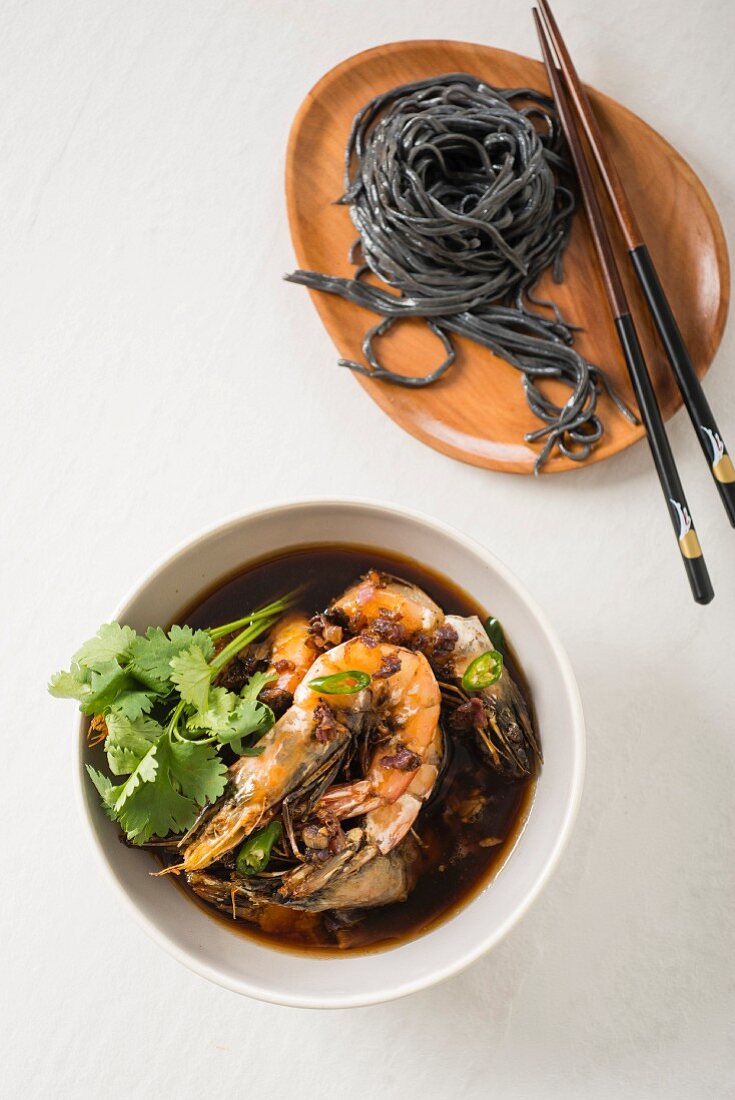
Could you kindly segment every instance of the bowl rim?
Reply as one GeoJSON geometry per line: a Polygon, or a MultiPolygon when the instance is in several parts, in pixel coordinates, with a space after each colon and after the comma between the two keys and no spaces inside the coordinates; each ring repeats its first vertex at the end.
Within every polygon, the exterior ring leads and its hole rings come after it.
{"type": "MultiPolygon", "coordinates": [[[[231,977],[200,959],[195,951],[182,948],[135,903],[115,873],[92,823],[90,807],[84,794],[84,715],[77,716],[76,753],[71,755],[76,803],[86,834],[109,883],[133,917],[154,942],[191,971],[225,989],[265,1002],[299,1008],[352,1008],[388,1002],[435,985],[463,971],[502,940],[531,907],[551,877],[569,840],[581,800],[586,760],[585,721],[580,693],[568,655],[547,617],[513,572],[486,547],[454,526],[418,510],[372,498],[356,497],[304,497],[288,499],[238,512],[202,528],[159,557],[152,566],[131,585],[110,616],[116,621],[139,591],[198,544],[250,520],[286,512],[300,507],[327,508],[353,507],[414,521],[454,540],[487,563],[502,578],[530,612],[557,656],[565,694],[570,705],[573,766],[570,791],[555,842],[534,882],[521,901],[491,933],[458,952],[455,960],[416,979],[388,984],[384,989],[368,994],[315,995],[276,994],[244,979],[231,977]]],[[[478,898],[473,897],[466,905],[472,906],[478,898]]],[[[512,851],[522,839],[522,829],[512,851]]]]}

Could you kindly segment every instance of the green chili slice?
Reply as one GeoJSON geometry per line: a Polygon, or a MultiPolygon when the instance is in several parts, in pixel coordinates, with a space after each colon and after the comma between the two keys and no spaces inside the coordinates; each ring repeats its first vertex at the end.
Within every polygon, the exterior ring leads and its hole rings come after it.
{"type": "Polygon", "coordinates": [[[371,683],[371,676],[364,672],[356,670],[348,670],[338,673],[313,679],[308,682],[308,686],[314,691],[319,693],[340,695],[345,694],[352,694],[365,688],[371,683]]]}
{"type": "Polygon", "coordinates": [[[498,681],[503,671],[503,656],[498,650],[489,650],[473,660],[462,675],[462,686],[469,691],[476,691],[484,689],[492,685],[498,681]]]}
{"type": "Polygon", "coordinates": [[[500,621],[496,618],[491,616],[486,619],[484,624],[485,630],[496,651],[503,653],[505,649],[505,643],[504,632],[500,621]]]}
{"type": "Polygon", "coordinates": [[[236,860],[236,868],[239,873],[245,875],[257,874],[265,870],[269,862],[273,846],[281,837],[283,830],[280,820],[274,820],[267,825],[251,834],[239,850],[236,860]]]}

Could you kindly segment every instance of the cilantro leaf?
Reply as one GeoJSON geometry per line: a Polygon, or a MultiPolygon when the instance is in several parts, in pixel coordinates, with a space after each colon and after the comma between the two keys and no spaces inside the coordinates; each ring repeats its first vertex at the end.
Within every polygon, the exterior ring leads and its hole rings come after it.
{"type": "Polygon", "coordinates": [[[256,740],[270,729],[275,721],[275,717],[270,707],[260,702],[255,703],[245,700],[238,707],[231,716],[227,727],[217,731],[217,737],[220,744],[229,744],[237,755],[245,755],[244,739],[256,734],[256,740]]]}
{"type": "Polygon", "coordinates": [[[278,678],[276,674],[272,672],[255,672],[246,683],[241,690],[241,698],[248,701],[257,701],[258,696],[265,686],[273,682],[278,678]]]}
{"type": "Polygon", "coordinates": [[[224,791],[227,781],[227,769],[213,745],[202,745],[184,741],[184,742],[167,742],[167,761],[170,777],[178,786],[183,794],[194,800],[198,808],[216,800],[224,791]]]}
{"type": "Polygon", "coordinates": [[[229,691],[222,687],[213,687],[209,691],[206,711],[194,711],[187,720],[187,728],[191,730],[202,730],[216,733],[227,727],[231,714],[238,704],[239,698],[235,693],[229,691]]]}
{"type": "Polygon", "coordinates": [[[101,665],[89,674],[89,683],[80,698],[80,709],[84,714],[91,715],[111,712],[119,713],[132,720],[151,711],[157,696],[137,682],[115,659],[101,665]]]}
{"type": "Polygon", "coordinates": [[[116,658],[97,666],[90,674],[89,690],[84,693],[80,702],[80,708],[84,714],[92,715],[103,712],[115,699],[120,693],[134,686],[134,681],[121,666],[116,658]]]}
{"type": "Polygon", "coordinates": [[[214,655],[215,649],[212,639],[207,631],[202,630],[192,631],[191,627],[174,625],[169,632],[171,643],[179,652],[192,645],[200,649],[207,660],[211,660],[214,655]]]}
{"type": "Polygon", "coordinates": [[[163,741],[163,737],[160,742],[155,742],[149,746],[148,750],[139,760],[136,766],[131,772],[125,782],[114,790],[118,791],[114,804],[115,811],[119,816],[124,806],[142,786],[153,783],[160,770],[156,752],[163,741]]]}
{"type": "Polygon", "coordinates": [[[118,812],[118,820],[129,840],[139,845],[148,841],[154,835],[164,838],[171,831],[178,833],[190,828],[198,812],[196,803],[179,792],[172,786],[166,768],[158,768],[153,780],[140,784],[118,812]]]}
{"type": "Polygon", "coordinates": [[[247,755],[244,739],[253,736],[257,740],[275,723],[275,715],[269,706],[258,699],[258,695],[265,685],[276,679],[275,674],[255,673],[243,688],[238,702],[229,715],[227,725],[216,729],[216,734],[220,744],[227,744],[239,755],[247,755]]]}
{"type": "Polygon", "coordinates": [[[105,776],[88,765],[87,770],[100,795],[105,812],[122,826],[129,840],[142,845],[154,835],[165,838],[171,830],[177,833],[189,828],[203,805],[220,797],[227,783],[227,771],[214,746],[187,742],[172,742],[161,725],[149,719],[138,719],[136,723],[112,714],[108,720],[108,735],[105,746],[112,774],[130,773],[126,781],[116,786],[105,776]]]}
{"type": "MultiPolygon", "coordinates": [[[[271,625],[269,619],[254,615],[255,620],[216,658],[212,633],[174,625],[167,633],[159,627],[150,627],[143,636],[115,622],[102,625],[96,636],[80,647],[69,669],[53,675],[48,686],[52,695],[77,699],[84,715],[103,715],[107,728],[105,747],[110,772],[125,779],[117,785],[105,774],[88,765],[87,771],[99,795],[106,815],[118,822],[130,840],[141,845],[155,835],[162,837],[189,829],[202,806],[216,801],[227,787],[227,767],[218,753],[222,745],[230,745],[238,754],[256,756],[265,750],[254,743],[276,721],[272,710],[257,697],[274,676],[257,672],[239,695],[211,684],[235,646],[257,637],[271,625]],[[151,710],[165,700],[169,709],[168,726],[150,717],[151,710]],[[199,740],[186,740],[181,727],[184,721],[187,729],[200,732],[199,740]]],[[[213,633],[218,637],[250,620],[245,619],[213,633]]]]}
{"type": "Polygon", "coordinates": [[[153,774],[143,781],[138,781],[123,799],[119,795],[114,805],[119,820],[129,839],[138,844],[145,843],[153,834],[163,838],[171,831],[178,833],[190,828],[202,806],[208,801],[215,801],[226,787],[226,769],[213,747],[187,742],[173,744],[165,733],[143,759],[141,765],[151,758],[155,763],[153,774]]]}
{"type": "Polygon", "coordinates": [[[207,659],[213,655],[214,647],[211,639],[205,631],[193,631],[188,627],[173,626],[168,636],[160,627],[148,628],[145,637],[137,636],[131,644],[129,651],[129,668],[135,677],[149,688],[162,694],[167,694],[171,689],[171,660],[176,657],[185,649],[196,646],[207,659]]]}
{"type": "Polygon", "coordinates": [[[243,688],[240,696],[221,687],[214,687],[209,690],[206,709],[194,711],[187,720],[187,729],[192,730],[207,731],[215,734],[220,745],[230,745],[238,755],[244,755],[244,739],[255,735],[260,738],[274,723],[275,717],[270,707],[258,700],[258,695],[264,686],[276,678],[274,674],[255,673],[243,688]]]}
{"type": "Polygon", "coordinates": [[[150,713],[158,697],[133,681],[118,694],[110,705],[109,712],[120,714],[132,721],[146,714],[150,713]]]}
{"type": "Polygon", "coordinates": [[[208,705],[209,690],[213,671],[202,651],[197,645],[191,645],[171,660],[171,679],[178,690],[183,701],[192,705],[200,712],[206,712],[208,705]]]}
{"type": "Polygon", "coordinates": [[[51,695],[60,698],[72,698],[80,701],[89,690],[89,672],[73,662],[69,671],[63,670],[54,674],[49,681],[48,690],[51,695]]]}
{"type": "Polygon", "coordinates": [[[115,787],[107,777],[87,763],[86,769],[95,787],[100,795],[103,808],[107,816],[113,821],[117,821],[117,815],[114,809],[115,802],[120,789],[119,787],[115,787]]]}
{"type": "Polygon", "coordinates": [[[119,713],[112,712],[106,718],[108,733],[105,743],[105,749],[109,766],[113,775],[126,775],[134,771],[150,749],[152,742],[157,741],[164,732],[163,727],[157,722],[149,718],[139,716],[132,720],[119,713]]]}
{"type": "Polygon", "coordinates": [[[134,630],[127,626],[121,626],[116,622],[101,625],[95,637],[85,642],[72,659],[84,668],[99,670],[100,666],[104,666],[109,662],[122,658],[136,635],[134,630]]]}
{"type": "Polygon", "coordinates": [[[137,636],[130,647],[128,667],[137,679],[151,689],[162,693],[170,690],[170,660],[175,654],[172,650],[171,644],[162,628],[148,628],[145,636],[137,636]]]}

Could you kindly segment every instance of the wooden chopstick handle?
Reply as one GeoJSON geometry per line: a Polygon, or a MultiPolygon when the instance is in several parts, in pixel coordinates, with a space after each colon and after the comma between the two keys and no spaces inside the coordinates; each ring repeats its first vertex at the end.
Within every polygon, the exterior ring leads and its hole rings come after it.
{"type": "Polygon", "coordinates": [[[735,468],[726,448],[699,380],[647,247],[643,244],[628,252],[664,346],[687,410],[708,463],[723,504],[731,524],[735,527],[735,468]]]}
{"type": "Polygon", "coordinates": [[[669,506],[669,514],[677,539],[683,562],[695,601],[705,605],[713,599],[714,592],[687,504],[655,395],[654,389],[630,313],[624,313],[614,320],[646,431],[656,471],[669,506]]]}

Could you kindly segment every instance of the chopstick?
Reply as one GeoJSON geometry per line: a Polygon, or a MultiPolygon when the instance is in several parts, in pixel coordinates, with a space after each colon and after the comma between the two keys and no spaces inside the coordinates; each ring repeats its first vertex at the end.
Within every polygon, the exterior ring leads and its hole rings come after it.
{"type": "Polygon", "coordinates": [[[561,75],[552,56],[552,47],[538,13],[534,7],[533,15],[549,82],[572,158],[616,329],[647,435],[655,467],[663,490],[694,599],[701,604],[709,603],[715,595],[690,514],[636,330],[582,144],[576,129],[572,109],[561,80],[561,75]]]}
{"type": "Polygon", "coordinates": [[[605,144],[591,104],[574,66],[547,0],[538,0],[548,35],[553,45],[568,92],[585,133],[626,243],[629,256],[668,357],[678,386],[731,524],[735,527],[735,467],[728,453],[660,280],[614,162],[605,144]]]}

